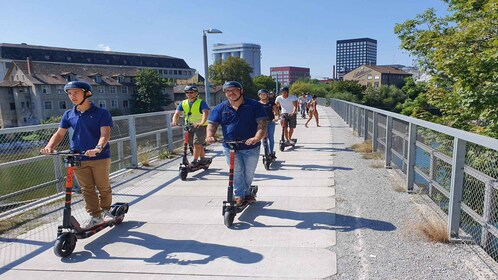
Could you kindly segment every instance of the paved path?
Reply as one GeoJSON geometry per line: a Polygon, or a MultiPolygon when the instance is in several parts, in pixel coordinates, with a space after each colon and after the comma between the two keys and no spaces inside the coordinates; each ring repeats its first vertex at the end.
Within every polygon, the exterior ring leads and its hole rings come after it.
{"type": "MultiPolygon", "coordinates": [[[[330,151],[331,129],[327,119],[322,120],[323,127],[305,129],[301,118],[295,136],[298,140],[297,146],[276,154],[278,158],[273,170],[266,171],[260,162],[254,184],[259,185],[258,202],[236,217],[234,228],[225,227],[221,213],[222,201],[226,198],[227,166],[219,146],[214,146],[210,152],[214,157],[210,170],[191,174],[183,181],[177,179],[178,161],[160,166],[120,188],[115,194],[114,201],[129,201],[132,205],[125,221],[120,225],[88,239],[78,240],[75,251],[68,259],[59,259],[53,254],[50,241],[55,234],[55,229],[43,229],[49,233],[43,246],[24,251],[27,256],[11,263],[0,277],[4,279],[91,279],[190,279],[231,279],[249,276],[265,279],[317,279],[330,277],[336,273],[336,265],[334,219],[334,185],[333,158],[330,151]]],[[[279,138],[281,131],[278,127],[275,135],[279,138]]],[[[31,234],[25,236],[41,236],[31,234]]]]}

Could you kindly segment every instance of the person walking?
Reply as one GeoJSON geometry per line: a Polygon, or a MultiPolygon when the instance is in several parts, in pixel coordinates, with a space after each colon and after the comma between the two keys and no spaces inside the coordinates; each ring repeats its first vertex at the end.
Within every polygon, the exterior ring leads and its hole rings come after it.
{"type": "Polygon", "coordinates": [[[289,95],[289,87],[283,87],[281,91],[281,95],[278,96],[275,101],[276,105],[280,106],[281,110],[280,115],[281,119],[285,119],[285,122],[282,122],[282,128],[284,131],[284,137],[286,141],[286,145],[296,144],[292,141],[292,136],[297,124],[297,119],[298,103],[297,98],[293,95],[289,95]]]}
{"type": "Polygon", "coordinates": [[[108,110],[96,106],[88,100],[92,95],[92,88],[90,84],[80,81],[71,81],[64,86],[64,90],[74,106],[63,114],[58,130],[54,133],[45,147],[39,151],[43,154],[50,154],[54,152],[56,147],[63,139],[68,129],[72,128],[74,131],[70,141],[70,146],[73,153],[85,152],[81,157],[81,166],[74,167],[74,173],[80,186],[85,203],[86,210],[90,217],[82,226],[82,228],[90,228],[114,218],[109,212],[112,204],[112,191],[109,177],[111,160],[110,157],[110,148],[108,144],[110,137],[110,130],[113,125],[112,118],[108,110]]]}
{"type": "Polygon", "coordinates": [[[173,116],[171,125],[176,126],[182,111],[184,114],[186,125],[193,125],[192,129],[189,133],[189,140],[188,138],[189,145],[193,145],[193,161],[190,163],[191,167],[196,167],[200,164],[205,164],[205,151],[204,147],[206,135],[207,120],[209,112],[209,108],[206,102],[198,97],[198,88],[194,85],[187,85],[184,89],[187,98],[180,103],[173,116]]]}
{"type": "Polygon", "coordinates": [[[308,99],[305,93],[303,91],[298,99],[299,108],[301,115],[303,119],[306,118],[306,114],[307,112],[306,108],[308,100],[308,99]]]}
{"type": "MultiPolygon", "coordinates": [[[[236,206],[242,205],[246,199],[249,203],[256,202],[255,197],[251,196],[249,192],[252,183],[259,158],[261,141],[267,131],[268,117],[263,105],[257,101],[244,96],[243,87],[239,82],[233,81],[229,81],[223,84],[223,91],[228,99],[214,107],[208,119],[206,143],[213,143],[216,141],[215,134],[218,128],[221,124],[223,136],[225,141],[245,141],[245,143],[240,144],[236,147],[235,158],[235,165],[233,175],[234,199],[236,206]]],[[[224,152],[228,166],[230,164],[230,148],[227,143],[223,143],[224,152]]]]}
{"type": "Polygon", "coordinates": [[[319,122],[319,118],[317,110],[317,96],[315,95],[314,94],[312,98],[308,105],[309,111],[309,117],[306,123],[305,122],[305,127],[308,127],[308,124],[314,116],[316,120],[316,123],[317,127],[320,127],[319,122]]]}

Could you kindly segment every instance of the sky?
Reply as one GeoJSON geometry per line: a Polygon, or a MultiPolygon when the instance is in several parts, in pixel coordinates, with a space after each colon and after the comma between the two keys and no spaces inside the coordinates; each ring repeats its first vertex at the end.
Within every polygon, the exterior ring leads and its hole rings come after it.
{"type": "Polygon", "coordinates": [[[184,59],[189,66],[204,74],[203,45],[203,30],[214,28],[221,30],[223,34],[208,34],[208,60],[212,63],[212,45],[218,43],[228,44],[241,43],[257,44],[261,46],[261,74],[269,75],[270,67],[289,66],[310,68],[311,77],[318,79],[332,76],[332,68],[335,63],[336,41],[340,40],[367,37],[377,40],[377,64],[401,64],[409,66],[414,64],[408,52],[399,49],[400,41],[393,31],[395,24],[414,18],[429,8],[434,8],[439,16],[447,13],[447,4],[440,0],[247,0],[89,0],[82,1],[36,0],[0,0],[0,43],[21,43],[57,47],[166,55],[184,59]]]}

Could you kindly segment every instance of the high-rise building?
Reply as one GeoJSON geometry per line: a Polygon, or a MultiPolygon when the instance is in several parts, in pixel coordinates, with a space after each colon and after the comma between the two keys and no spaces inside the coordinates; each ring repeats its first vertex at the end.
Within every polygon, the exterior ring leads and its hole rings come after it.
{"type": "Polygon", "coordinates": [[[242,59],[248,63],[253,70],[251,77],[261,75],[261,46],[256,44],[244,43],[238,44],[213,44],[213,50],[214,60],[216,64],[216,62],[225,61],[229,57],[237,57],[242,59]]]}
{"type": "Polygon", "coordinates": [[[270,75],[273,79],[278,80],[279,83],[283,86],[287,86],[298,80],[302,78],[310,78],[310,68],[296,67],[288,66],[284,66],[282,67],[271,67],[270,70],[270,75]]]}
{"type": "Polygon", "coordinates": [[[363,65],[377,65],[377,40],[372,39],[368,38],[359,38],[357,39],[337,40],[336,47],[336,59],[337,79],[342,79],[345,74],[363,65]]]}

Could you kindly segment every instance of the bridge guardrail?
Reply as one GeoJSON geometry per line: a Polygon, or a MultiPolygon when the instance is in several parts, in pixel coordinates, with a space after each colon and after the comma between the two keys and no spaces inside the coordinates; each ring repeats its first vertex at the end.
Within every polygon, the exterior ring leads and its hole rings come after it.
{"type": "Polygon", "coordinates": [[[400,172],[406,180],[405,189],[410,192],[416,191],[424,193],[434,201],[447,215],[448,236],[452,239],[459,239],[461,229],[469,235],[492,257],[498,262],[498,140],[433,123],[378,109],[331,98],[331,106],[350,127],[366,140],[371,140],[373,151],[382,153],[386,167],[390,167],[400,172]]]}

